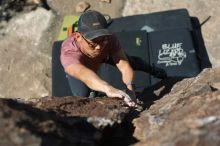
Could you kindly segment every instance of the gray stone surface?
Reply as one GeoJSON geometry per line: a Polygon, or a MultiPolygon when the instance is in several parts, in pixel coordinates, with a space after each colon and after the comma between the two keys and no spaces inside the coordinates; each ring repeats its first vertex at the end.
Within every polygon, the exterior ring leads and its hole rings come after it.
{"type": "MultiPolygon", "coordinates": [[[[99,0],[90,0],[85,2],[91,3],[89,4],[91,5],[90,9],[95,10],[97,10],[105,14],[109,14],[113,18],[121,16],[121,11],[123,8],[125,0],[114,0],[110,2],[112,3],[103,2],[99,0]]],[[[60,4],[60,0],[48,0],[48,3],[50,6],[57,14],[62,16],[67,15],[71,15],[75,14],[76,15],[80,15],[80,13],[78,13],[75,11],[75,7],[81,0],[68,0],[62,1],[62,4],[60,4]]]]}
{"type": "Polygon", "coordinates": [[[203,26],[202,27],[202,32],[206,47],[209,54],[210,61],[211,61],[214,67],[220,67],[220,52],[219,54],[220,48],[220,16],[219,18],[220,11],[219,6],[220,8],[220,4],[219,0],[208,0],[210,1],[204,0],[156,0],[127,0],[123,12],[123,16],[125,16],[137,14],[142,14],[155,12],[174,9],[183,8],[184,8],[188,9],[189,13],[191,16],[195,16],[199,18],[200,22],[203,22],[207,17],[211,16],[211,19],[203,26]]]}
{"type": "MultiPolygon", "coordinates": [[[[40,46],[44,34],[51,24],[51,21],[54,16],[51,12],[40,8],[35,11],[18,16],[13,18],[8,24],[5,35],[0,41],[0,78],[1,82],[0,87],[0,97],[20,97],[24,98],[35,97],[42,97],[48,95],[50,92],[51,83],[50,76],[51,56],[45,53],[45,50],[50,50],[44,46],[40,46]]],[[[49,39],[47,38],[49,44],[49,39]]]]}

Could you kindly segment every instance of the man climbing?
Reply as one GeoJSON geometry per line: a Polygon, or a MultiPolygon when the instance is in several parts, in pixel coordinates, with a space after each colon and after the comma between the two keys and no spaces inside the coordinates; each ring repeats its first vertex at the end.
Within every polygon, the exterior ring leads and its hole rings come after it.
{"type": "Polygon", "coordinates": [[[134,89],[134,73],[133,69],[137,70],[141,70],[147,72],[151,72],[152,70],[149,65],[144,64],[142,60],[137,57],[126,57],[126,56],[117,39],[115,35],[110,32],[107,28],[108,24],[105,18],[100,12],[90,10],[83,13],[80,17],[78,23],[78,31],[74,32],[72,36],[68,37],[62,44],[61,53],[60,59],[66,73],[73,96],[80,96],[89,97],[91,90],[105,93],[109,97],[117,97],[121,98],[130,106],[136,106],[136,99],[134,89]],[[108,83],[100,78],[98,74],[98,70],[100,65],[105,62],[116,65],[122,75],[122,79],[127,88],[127,92],[118,89],[112,86],[108,83]]]}

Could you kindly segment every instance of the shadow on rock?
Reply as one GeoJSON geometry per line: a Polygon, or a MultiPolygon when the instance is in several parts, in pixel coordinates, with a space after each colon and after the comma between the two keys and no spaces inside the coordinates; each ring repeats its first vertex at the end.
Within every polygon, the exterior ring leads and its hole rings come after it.
{"type": "Polygon", "coordinates": [[[148,88],[144,89],[144,91],[137,96],[142,102],[143,100],[143,106],[144,110],[146,108],[148,109],[153,103],[154,105],[154,101],[158,100],[164,96],[166,94],[170,92],[174,84],[182,80],[184,78],[180,78],[174,77],[176,78],[169,78],[162,80],[153,86],[152,86],[148,88]]]}
{"type": "MultiPolygon", "coordinates": [[[[10,145],[10,142],[14,143],[14,139],[18,139],[15,144],[18,145],[30,145],[27,143],[32,143],[32,144],[44,146],[51,145],[94,145],[98,144],[99,140],[100,140],[102,135],[101,131],[95,128],[92,124],[87,121],[85,117],[63,117],[58,115],[54,112],[50,111],[44,111],[40,109],[34,108],[30,105],[16,102],[18,101],[9,100],[5,100],[1,100],[2,116],[1,122],[5,120],[10,121],[10,126],[6,125],[2,127],[1,131],[5,131],[4,127],[8,129],[8,128],[13,129],[13,137],[10,137],[5,145],[10,145]],[[39,140],[30,141],[33,137],[39,140]],[[28,132],[30,134],[24,134],[28,132]]],[[[4,135],[11,135],[12,131],[9,130],[8,133],[4,133],[4,135]]]]}
{"type": "Polygon", "coordinates": [[[88,146],[101,145],[113,145],[111,144],[129,145],[138,141],[132,136],[134,128],[131,128],[132,124],[127,121],[126,117],[129,112],[129,108],[125,105],[123,101],[118,99],[104,98],[91,99],[78,97],[44,97],[33,102],[25,103],[10,99],[0,99],[0,121],[1,119],[0,129],[3,133],[0,138],[5,140],[0,142],[0,145],[39,145],[43,146],[52,145],[56,146],[60,145],[73,146],[75,145],[80,146],[84,145],[88,146]]]}

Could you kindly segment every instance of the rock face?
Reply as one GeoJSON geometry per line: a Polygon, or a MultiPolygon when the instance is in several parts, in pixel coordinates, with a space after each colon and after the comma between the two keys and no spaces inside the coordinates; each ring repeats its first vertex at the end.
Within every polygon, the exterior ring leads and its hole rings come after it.
{"type": "Polygon", "coordinates": [[[172,88],[171,92],[163,97],[159,100],[154,103],[150,108],[141,113],[140,117],[134,120],[133,121],[135,127],[134,136],[141,141],[136,146],[146,145],[163,146],[202,146],[216,146],[220,145],[220,101],[220,69],[205,69],[200,75],[194,78],[184,79],[183,81],[179,82],[172,88]]]}
{"type": "MultiPolygon", "coordinates": [[[[39,47],[43,36],[48,28],[51,24],[51,21],[54,15],[49,11],[42,9],[38,8],[37,10],[12,18],[8,24],[5,35],[0,41],[0,79],[2,84],[0,84],[0,97],[20,97],[25,98],[36,97],[40,97],[47,96],[50,92],[51,83],[50,79],[50,75],[51,57],[44,52],[49,49],[44,46],[39,47]]],[[[50,38],[47,38],[48,43],[50,38]]]]}
{"type": "Polygon", "coordinates": [[[32,102],[29,101],[25,103],[9,99],[0,99],[0,128],[1,132],[0,137],[1,138],[0,145],[3,146],[7,145],[26,146],[35,146],[46,145],[44,146],[52,145],[56,146],[60,145],[75,146],[73,145],[80,146],[85,145],[89,146],[100,145],[105,141],[104,137],[106,134],[113,136],[112,129],[110,132],[107,128],[119,125],[124,119],[125,121],[125,116],[129,111],[122,100],[114,99],[99,99],[95,100],[77,97],[43,97],[45,98],[32,100],[32,102]]]}
{"type": "Polygon", "coordinates": [[[219,6],[220,8],[220,4],[218,0],[212,0],[208,1],[204,0],[189,0],[191,1],[185,0],[149,0],[127,0],[123,12],[123,16],[133,15],[138,14],[144,14],[161,11],[174,9],[185,8],[189,11],[190,16],[198,17],[198,18],[201,24],[204,20],[206,20],[211,15],[211,19],[206,23],[202,26],[202,32],[206,47],[207,50],[209,55],[210,60],[214,67],[220,67],[220,53],[218,53],[220,50],[220,19],[218,15],[219,15],[220,11],[219,6]]]}
{"type": "MultiPolygon", "coordinates": [[[[37,120],[32,119],[32,118],[37,116],[29,116],[23,111],[27,111],[28,107],[22,104],[20,104],[11,100],[1,99],[0,100],[0,128],[1,132],[0,137],[1,139],[0,144],[1,146],[10,145],[10,146],[17,145],[22,146],[22,145],[26,146],[30,145],[31,146],[36,146],[41,144],[42,140],[38,137],[32,133],[30,129],[28,131],[28,128],[30,125],[30,118],[33,125],[35,122],[39,124],[37,120]],[[26,125],[27,127],[23,125],[29,123],[29,125],[26,125]]],[[[34,131],[34,127],[32,127],[33,129],[34,131]]],[[[33,110],[32,113],[34,113],[33,110]]]]}
{"type": "Polygon", "coordinates": [[[108,98],[101,98],[91,99],[79,97],[45,97],[34,103],[35,106],[42,109],[52,111],[63,117],[83,117],[88,118],[87,121],[93,124],[96,128],[100,129],[107,126],[113,126],[115,122],[116,123],[121,123],[125,115],[129,110],[121,100],[114,99],[108,98]]]}
{"type": "Polygon", "coordinates": [[[0,130],[3,131],[0,135],[1,140],[0,145],[16,145],[20,146],[33,145],[65,145],[69,146],[76,145],[87,145],[91,146],[98,145],[127,145],[134,144],[138,146],[146,145],[161,146],[219,146],[220,142],[220,110],[220,69],[206,69],[200,74],[194,78],[185,79],[172,86],[177,80],[171,79],[165,80],[161,83],[162,87],[155,90],[157,85],[153,88],[147,89],[139,96],[143,99],[145,107],[150,107],[140,114],[132,109],[129,109],[122,100],[110,98],[100,98],[90,99],[79,97],[46,97],[40,98],[12,100],[13,99],[0,99],[0,130]],[[155,98],[151,97],[151,91],[155,98]],[[167,88],[166,92],[162,91],[167,88]],[[135,118],[132,123],[130,121],[135,118]],[[171,90],[168,94],[169,88],[171,90]]]}

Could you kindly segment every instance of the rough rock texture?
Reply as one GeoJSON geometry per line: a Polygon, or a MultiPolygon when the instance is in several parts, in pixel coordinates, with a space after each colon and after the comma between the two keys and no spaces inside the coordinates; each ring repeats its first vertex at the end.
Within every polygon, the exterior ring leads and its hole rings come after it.
{"type": "Polygon", "coordinates": [[[54,146],[63,145],[71,146],[74,145],[87,145],[91,146],[96,145],[127,145],[134,144],[138,146],[146,145],[161,146],[218,146],[220,143],[220,111],[220,69],[205,69],[201,74],[194,78],[185,79],[175,84],[180,79],[168,79],[161,82],[151,88],[145,90],[144,93],[139,95],[144,102],[147,109],[140,114],[137,119],[138,112],[128,108],[122,100],[115,98],[100,98],[90,99],[79,97],[49,97],[13,100],[11,99],[0,99],[0,131],[4,131],[0,133],[0,145],[13,145],[24,146],[29,145],[38,146],[56,145],[54,146]],[[131,120],[136,117],[133,121],[134,127],[131,124],[131,120]]]}
{"type": "MultiPolygon", "coordinates": [[[[90,0],[86,2],[89,2],[91,6],[90,9],[95,10],[97,10],[105,14],[109,14],[112,17],[117,17],[121,16],[121,11],[124,5],[125,0],[116,1],[116,0],[111,1],[111,3],[105,2],[103,2],[99,0],[90,0]]],[[[62,4],[60,4],[60,0],[48,0],[48,4],[57,14],[62,16],[67,15],[77,14],[74,8],[80,1],[81,0],[68,0],[62,1],[62,4]]],[[[79,13],[78,14],[79,16],[79,13]]]]}
{"type": "Polygon", "coordinates": [[[36,7],[33,0],[1,0],[0,3],[0,20],[3,21],[7,21],[16,15],[21,12],[28,12],[32,9],[36,8],[36,7]]]}
{"type": "Polygon", "coordinates": [[[175,84],[170,93],[166,95],[159,100],[154,103],[150,108],[141,113],[140,117],[134,120],[133,121],[135,127],[134,136],[141,141],[137,145],[138,146],[147,145],[160,146],[219,146],[220,144],[220,85],[220,69],[215,69],[205,69],[201,74],[194,78],[185,79],[182,81],[175,84]]]}
{"type": "Polygon", "coordinates": [[[210,16],[212,17],[211,18],[206,24],[202,26],[202,32],[206,46],[207,50],[209,54],[210,61],[211,61],[214,67],[220,67],[220,53],[218,53],[220,50],[220,20],[219,16],[220,12],[219,6],[220,8],[220,2],[217,0],[209,0],[211,1],[203,0],[171,0],[127,0],[123,12],[123,16],[127,16],[129,15],[149,13],[167,10],[182,8],[186,8],[189,12],[191,16],[194,16],[199,18],[201,24],[204,20],[205,20],[210,16]]]}
{"type": "Polygon", "coordinates": [[[2,146],[6,145],[11,146],[15,145],[18,146],[46,146],[50,145],[59,146],[63,145],[70,146],[75,146],[86,145],[91,146],[98,145],[102,145],[111,137],[115,134],[113,130],[109,130],[109,128],[117,127],[121,122],[121,121],[125,120],[125,115],[129,113],[129,109],[125,106],[123,101],[116,99],[99,99],[95,100],[77,97],[65,97],[61,98],[55,97],[45,97],[41,99],[35,99],[30,102],[20,102],[24,100],[17,101],[9,99],[0,99],[0,132],[1,130],[0,139],[1,139],[0,144],[2,146]],[[107,138],[103,137],[106,136],[107,138]]]}
{"type": "MultiPolygon", "coordinates": [[[[20,97],[24,98],[37,97],[41,97],[49,95],[51,85],[50,76],[51,57],[47,54],[45,50],[50,50],[44,46],[40,46],[41,40],[44,34],[48,28],[51,24],[51,21],[54,16],[51,12],[40,8],[35,11],[17,16],[10,20],[7,27],[5,31],[5,35],[0,41],[0,78],[1,82],[0,87],[0,97],[20,97]]],[[[50,38],[47,38],[48,43],[49,42],[50,38]]]]}
{"type": "Polygon", "coordinates": [[[125,115],[122,113],[128,113],[129,109],[125,105],[123,101],[115,99],[108,98],[101,98],[91,99],[79,97],[45,97],[34,103],[35,106],[42,109],[45,109],[56,112],[59,115],[65,117],[69,117],[76,116],[88,118],[87,121],[91,123],[97,128],[101,129],[101,128],[109,125],[111,126],[115,123],[121,123],[125,115]]]}
{"type": "MultiPolygon", "coordinates": [[[[25,106],[24,106],[21,104],[16,103],[10,100],[2,99],[0,99],[0,132],[1,130],[0,136],[1,142],[0,140],[0,145],[2,146],[6,146],[6,145],[10,146],[17,145],[22,146],[20,145],[27,146],[35,146],[40,145],[41,141],[41,139],[35,135],[30,133],[32,132],[28,130],[28,129],[24,127],[25,121],[27,125],[27,123],[30,122],[27,115],[22,111],[25,110],[25,106]]],[[[32,120],[32,121],[34,125],[34,120],[32,120]]]]}

